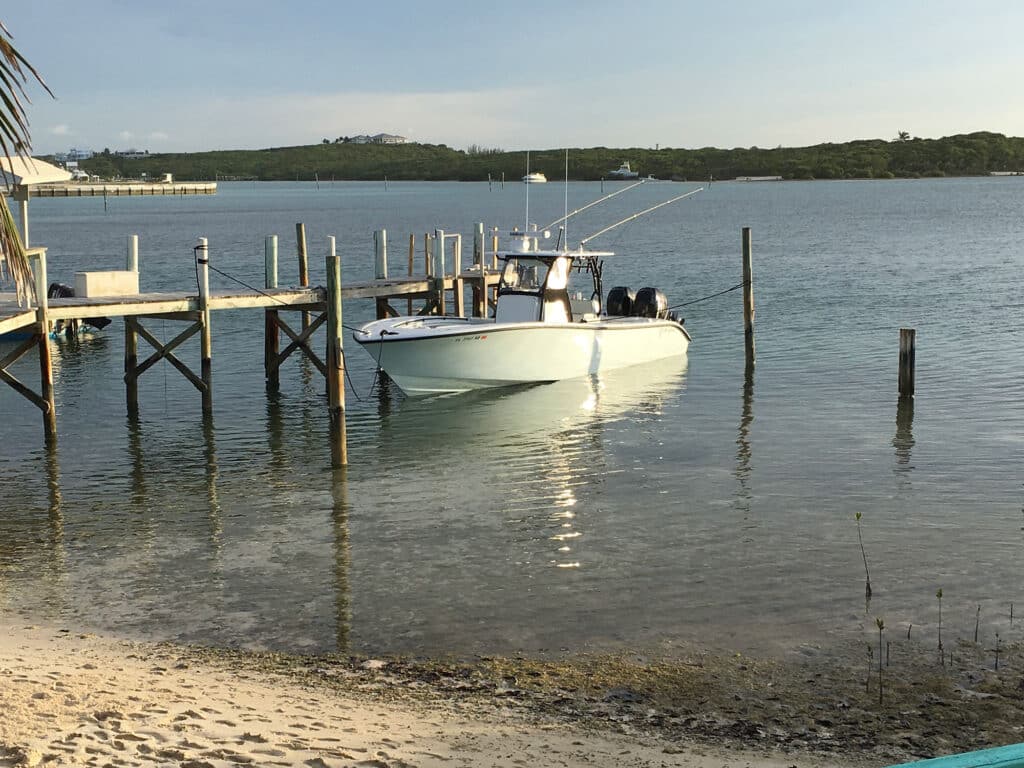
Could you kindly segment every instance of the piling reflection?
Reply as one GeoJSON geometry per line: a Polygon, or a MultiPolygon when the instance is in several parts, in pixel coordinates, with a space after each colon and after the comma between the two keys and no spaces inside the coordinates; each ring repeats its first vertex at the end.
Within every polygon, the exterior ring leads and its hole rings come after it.
{"type": "Polygon", "coordinates": [[[61,488],[60,460],[57,443],[48,443],[41,451],[22,456],[16,466],[7,467],[0,475],[0,497],[10,504],[8,513],[0,515],[0,608],[6,611],[10,608],[28,607],[35,615],[63,610],[69,604],[68,561],[65,526],[65,501],[61,488]]]}
{"type": "Polygon", "coordinates": [[[56,607],[61,610],[66,606],[67,598],[66,582],[67,568],[67,557],[65,537],[65,525],[62,494],[60,484],[60,476],[59,457],[56,443],[45,446],[45,463],[47,480],[49,547],[51,553],[50,570],[56,601],[56,607]]]}
{"type": "Polygon", "coordinates": [[[736,508],[743,513],[745,520],[750,515],[752,494],[750,487],[750,480],[752,469],[752,451],[750,441],[750,427],[753,420],[754,378],[754,366],[747,365],[745,371],[744,382],[742,390],[742,402],[741,415],[736,443],[737,447],[735,476],[738,484],[736,495],[736,508]]]}
{"type": "Polygon", "coordinates": [[[331,518],[333,533],[333,555],[335,626],[335,650],[339,653],[348,653],[350,649],[351,606],[349,573],[351,562],[349,539],[349,514],[347,469],[343,468],[336,468],[331,470],[331,495],[332,499],[331,518]]]}
{"type": "Polygon", "coordinates": [[[219,579],[222,572],[224,542],[223,517],[218,490],[218,471],[214,422],[211,414],[204,414],[202,424],[202,428],[204,444],[204,463],[208,512],[209,538],[215,574],[219,579]]]}
{"type": "Polygon", "coordinates": [[[913,397],[902,397],[898,400],[896,420],[896,429],[892,444],[895,450],[895,462],[894,472],[908,485],[913,467],[911,463],[912,451],[915,441],[913,434],[914,402],[913,397]]]}

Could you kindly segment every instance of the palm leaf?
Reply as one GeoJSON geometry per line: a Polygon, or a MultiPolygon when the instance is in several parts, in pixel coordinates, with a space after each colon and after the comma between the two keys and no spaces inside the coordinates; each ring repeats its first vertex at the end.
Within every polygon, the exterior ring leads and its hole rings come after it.
{"type": "MultiPolygon", "coordinates": [[[[4,24],[0,21],[0,152],[9,160],[16,156],[29,160],[31,145],[28,119],[24,104],[32,102],[24,88],[31,75],[52,97],[52,92],[35,69],[13,45],[12,36],[4,24]]],[[[0,194],[0,253],[6,261],[19,296],[29,295],[33,285],[32,274],[23,240],[13,217],[5,195],[0,194]]],[[[5,183],[9,190],[10,180],[5,176],[5,183]]]]}

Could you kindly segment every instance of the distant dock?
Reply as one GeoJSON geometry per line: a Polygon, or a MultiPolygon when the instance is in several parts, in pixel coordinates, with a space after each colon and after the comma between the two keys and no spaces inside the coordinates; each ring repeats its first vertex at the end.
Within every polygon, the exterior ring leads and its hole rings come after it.
{"type": "Polygon", "coordinates": [[[216,193],[217,187],[216,182],[189,182],[185,183],[175,182],[134,182],[112,183],[79,182],[34,185],[31,193],[33,197],[43,198],[52,197],[141,196],[164,195],[211,195],[216,193]]]}

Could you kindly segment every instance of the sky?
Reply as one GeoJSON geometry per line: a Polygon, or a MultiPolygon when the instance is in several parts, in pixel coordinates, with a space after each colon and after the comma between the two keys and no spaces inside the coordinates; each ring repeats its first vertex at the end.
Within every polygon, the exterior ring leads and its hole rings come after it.
{"type": "Polygon", "coordinates": [[[0,12],[17,48],[38,70],[56,98],[32,83],[28,108],[34,153],[47,154],[73,148],[173,152],[303,145],[356,134],[394,133],[417,142],[509,150],[585,147],[776,147],[895,137],[900,130],[925,139],[983,130],[1024,136],[1024,100],[1019,95],[1024,67],[1024,4],[1011,0],[848,1],[530,0],[502,4],[476,0],[278,0],[24,0],[0,12]]]}

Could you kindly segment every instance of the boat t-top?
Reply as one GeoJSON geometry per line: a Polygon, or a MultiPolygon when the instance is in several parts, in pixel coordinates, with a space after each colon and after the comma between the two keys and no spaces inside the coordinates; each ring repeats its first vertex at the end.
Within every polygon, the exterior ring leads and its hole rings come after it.
{"type": "MultiPolygon", "coordinates": [[[[539,247],[551,234],[532,225],[529,230],[514,229],[508,234],[510,245],[497,253],[501,270],[493,316],[485,318],[442,316],[417,316],[388,318],[369,322],[353,332],[353,337],[374,359],[379,367],[408,395],[460,392],[482,388],[557,381],[677,356],[685,356],[691,338],[681,319],[671,312],[664,292],[649,286],[636,291],[616,285],[604,296],[603,263],[613,252],[584,250],[585,240],[576,249],[539,247]]],[[[659,207],[696,193],[700,188],[653,207],[659,207]]]]}

